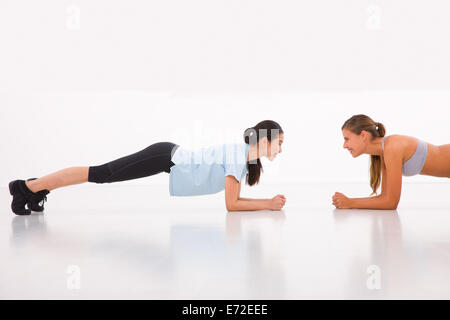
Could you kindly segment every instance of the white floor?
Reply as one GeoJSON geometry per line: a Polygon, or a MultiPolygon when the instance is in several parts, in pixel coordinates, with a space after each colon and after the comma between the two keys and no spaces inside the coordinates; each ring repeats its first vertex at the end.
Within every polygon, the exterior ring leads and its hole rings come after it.
{"type": "Polygon", "coordinates": [[[450,299],[450,182],[433,184],[409,184],[404,186],[402,200],[397,211],[356,210],[335,210],[331,203],[331,195],[337,190],[352,196],[363,196],[368,190],[367,185],[355,184],[322,183],[243,188],[242,196],[263,197],[285,194],[288,200],[283,211],[226,213],[223,193],[198,197],[175,198],[168,196],[168,185],[134,186],[123,183],[106,185],[84,184],[55,190],[49,194],[45,213],[28,216],[16,216],[10,210],[10,195],[6,188],[1,188],[0,241],[0,299],[94,299],[98,298],[149,299],[362,299],[426,298],[450,299]]]}

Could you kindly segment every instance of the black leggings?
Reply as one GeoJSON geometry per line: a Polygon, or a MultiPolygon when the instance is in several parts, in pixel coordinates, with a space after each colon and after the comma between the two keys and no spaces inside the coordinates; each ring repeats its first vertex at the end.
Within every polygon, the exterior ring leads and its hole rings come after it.
{"type": "Polygon", "coordinates": [[[98,166],[90,166],[89,169],[88,181],[96,183],[108,183],[128,180],[140,178],[164,172],[170,173],[170,169],[174,164],[171,160],[173,154],[180,145],[170,142],[157,142],[140,151],[135,153],[98,166]]]}

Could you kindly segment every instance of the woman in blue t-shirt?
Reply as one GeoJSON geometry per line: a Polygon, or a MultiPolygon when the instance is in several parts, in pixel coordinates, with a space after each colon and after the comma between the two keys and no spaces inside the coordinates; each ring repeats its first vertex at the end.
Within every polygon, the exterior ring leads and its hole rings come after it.
{"type": "Polygon", "coordinates": [[[259,183],[262,168],[260,157],[266,157],[272,161],[281,150],[284,134],[280,125],[271,119],[259,122],[256,126],[246,129],[244,133],[244,141],[240,143],[231,143],[214,145],[197,150],[190,150],[171,142],[157,142],[138,152],[98,166],[80,167],[69,167],[39,178],[31,178],[27,180],[14,180],[9,183],[10,194],[14,197],[11,204],[12,211],[19,215],[29,215],[33,211],[43,212],[47,195],[52,190],[65,186],[87,182],[100,183],[107,183],[123,181],[145,177],[164,172],[170,173],[169,187],[170,195],[175,196],[192,196],[216,193],[224,189],[227,211],[260,210],[280,210],[285,205],[286,199],[284,195],[279,194],[269,199],[253,199],[240,197],[241,179],[245,176],[246,183],[251,186],[259,183]]]}

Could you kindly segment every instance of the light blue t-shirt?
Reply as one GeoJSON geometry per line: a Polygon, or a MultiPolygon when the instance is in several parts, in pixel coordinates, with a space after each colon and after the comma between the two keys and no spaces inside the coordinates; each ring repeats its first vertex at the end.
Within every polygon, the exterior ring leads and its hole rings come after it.
{"type": "Polygon", "coordinates": [[[182,147],[178,147],[171,159],[175,165],[171,167],[170,175],[169,190],[171,196],[189,196],[211,194],[219,192],[225,188],[225,176],[232,175],[240,182],[243,177],[248,173],[247,166],[247,158],[249,151],[249,145],[244,142],[240,143],[228,143],[206,147],[196,150],[189,150],[182,147]]]}

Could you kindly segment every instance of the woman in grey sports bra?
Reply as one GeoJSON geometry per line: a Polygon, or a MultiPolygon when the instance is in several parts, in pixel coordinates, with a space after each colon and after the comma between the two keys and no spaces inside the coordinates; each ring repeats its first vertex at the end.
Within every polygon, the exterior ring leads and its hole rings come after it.
{"type": "Polygon", "coordinates": [[[385,129],[383,124],[374,121],[366,115],[360,114],[353,116],[345,122],[341,129],[344,137],[344,148],[349,150],[353,157],[357,157],[362,154],[367,154],[371,155],[370,178],[370,184],[373,191],[371,195],[376,194],[381,183],[381,194],[373,197],[361,198],[349,198],[338,192],[333,195],[332,200],[333,205],[340,209],[354,208],[365,209],[396,209],[400,200],[402,176],[412,176],[418,174],[450,178],[450,144],[437,146],[409,136],[395,135],[385,137],[385,129]]]}
{"type": "MultiPolygon", "coordinates": [[[[402,174],[405,176],[411,176],[415,175],[420,174],[427,158],[428,152],[428,143],[424,141],[417,139],[418,143],[415,151],[411,158],[406,161],[402,166],[402,174]]],[[[384,151],[384,143],[385,137],[383,137],[382,144],[383,153],[384,151]]]]}

